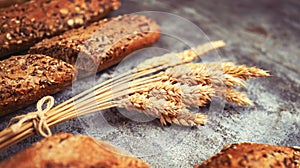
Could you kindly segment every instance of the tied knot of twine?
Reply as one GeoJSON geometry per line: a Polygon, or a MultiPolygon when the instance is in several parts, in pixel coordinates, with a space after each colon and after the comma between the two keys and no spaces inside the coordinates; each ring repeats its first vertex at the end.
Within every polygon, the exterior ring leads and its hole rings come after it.
{"type": "Polygon", "coordinates": [[[14,133],[18,132],[24,123],[31,121],[33,124],[35,131],[44,137],[51,136],[52,134],[50,129],[47,123],[47,118],[46,113],[53,107],[54,103],[54,98],[51,96],[45,96],[37,102],[37,107],[36,105],[37,111],[28,113],[23,115],[17,116],[11,119],[9,125],[8,125],[14,133]],[[45,103],[46,105],[45,109],[43,109],[43,106],[45,103]]]}

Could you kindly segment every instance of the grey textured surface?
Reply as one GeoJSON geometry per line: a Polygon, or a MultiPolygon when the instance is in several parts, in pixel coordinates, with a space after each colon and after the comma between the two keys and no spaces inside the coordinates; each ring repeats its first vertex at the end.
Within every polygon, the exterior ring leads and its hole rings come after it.
{"type": "MultiPolygon", "coordinates": [[[[223,145],[244,141],[274,144],[279,145],[300,146],[300,94],[300,42],[300,2],[296,0],[262,0],[258,1],[244,0],[226,1],[222,0],[180,1],[167,1],[149,0],[144,1],[130,0],[123,2],[121,9],[112,15],[152,10],[168,12],[188,19],[201,28],[211,40],[224,39],[228,45],[219,51],[223,60],[233,61],[239,64],[245,64],[270,70],[272,77],[264,79],[254,79],[249,81],[247,93],[255,103],[255,107],[238,107],[227,103],[223,112],[206,112],[209,117],[209,121],[206,125],[195,128],[161,127],[157,120],[143,123],[129,120],[114,109],[103,112],[103,116],[114,129],[104,133],[103,128],[100,121],[93,121],[86,123],[88,116],[78,119],[74,119],[58,125],[52,128],[53,132],[64,132],[89,134],[96,138],[100,138],[108,141],[139,156],[153,167],[191,167],[195,164],[201,162],[220,150],[223,145]]],[[[41,138],[38,136],[34,136],[5,150],[0,152],[0,158],[4,159],[29,146],[41,138]]],[[[55,96],[57,103],[61,102],[73,95],[71,87],[55,96]]],[[[1,118],[1,130],[12,116],[34,110],[34,105],[14,114],[1,118]]],[[[114,68],[97,75],[102,80],[110,76],[114,68]]],[[[174,44],[174,50],[182,50],[183,46],[174,44]]],[[[170,28],[182,28],[175,23],[169,24],[170,28]]],[[[97,119],[99,114],[95,114],[92,118],[97,119]]]]}

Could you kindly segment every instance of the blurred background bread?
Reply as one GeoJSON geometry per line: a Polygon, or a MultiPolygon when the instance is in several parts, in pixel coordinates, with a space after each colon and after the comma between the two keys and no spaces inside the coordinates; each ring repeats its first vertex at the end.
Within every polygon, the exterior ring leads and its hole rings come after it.
{"type": "Polygon", "coordinates": [[[7,159],[0,163],[0,167],[37,167],[41,168],[56,167],[56,168],[63,167],[100,167],[106,168],[110,167],[117,168],[123,168],[127,167],[134,168],[146,168],[150,166],[137,158],[131,156],[127,153],[105,142],[101,141],[97,141],[87,136],[82,135],[78,135],[74,136],[72,134],[64,133],[60,133],[46,138],[41,141],[36,143],[31,147],[7,159]]]}
{"type": "Polygon", "coordinates": [[[36,0],[4,8],[0,8],[0,17],[1,15],[0,24],[0,58],[7,55],[26,50],[31,46],[44,38],[55,36],[73,28],[74,28],[89,24],[102,18],[110,13],[110,12],[119,8],[120,4],[119,0],[71,0],[36,0]]]}
{"type": "Polygon", "coordinates": [[[265,144],[249,143],[240,143],[226,146],[217,154],[205,161],[200,164],[195,166],[195,168],[243,168],[247,167],[260,168],[300,168],[300,148],[293,147],[277,146],[265,144]]]}

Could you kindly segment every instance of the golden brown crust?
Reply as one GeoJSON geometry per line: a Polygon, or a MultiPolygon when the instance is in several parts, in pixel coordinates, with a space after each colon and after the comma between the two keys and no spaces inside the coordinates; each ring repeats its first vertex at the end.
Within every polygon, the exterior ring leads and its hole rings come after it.
{"type": "Polygon", "coordinates": [[[105,16],[120,6],[120,2],[117,0],[36,0],[30,2],[1,9],[0,10],[0,57],[20,51],[27,49],[34,44],[44,38],[54,36],[62,33],[67,30],[91,23],[105,16]]]}
{"type": "Polygon", "coordinates": [[[50,39],[46,39],[30,48],[30,53],[34,53],[45,54],[65,61],[75,66],[81,73],[78,74],[81,76],[86,76],[97,71],[99,71],[119,62],[126,56],[132,52],[150,45],[157,41],[160,36],[160,29],[156,22],[151,19],[141,15],[125,15],[103,20],[86,27],[82,27],[78,29],[71,30],[59,36],[54,37],[50,39]]]}
{"type": "Polygon", "coordinates": [[[0,167],[37,167],[41,168],[48,167],[117,167],[145,168],[150,166],[148,164],[136,158],[130,156],[124,153],[120,152],[120,150],[104,142],[100,141],[96,141],[89,137],[81,135],[74,136],[70,134],[64,133],[60,133],[53,136],[47,138],[35,144],[31,147],[4,161],[0,163],[0,167]]]}
{"type": "Polygon", "coordinates": [[[234,144],[229,146],[225,146],[221,151],[221,152],[213,156],[200,164],[195,166],[195,168],[238,168],[251,167],[255,168],[261,167],[284,168],[286,167],[291,168],[300,168],[300,150],[292,147],[276,146],[266,144],[246,143],[241,143],[239,144],[234,144]]]}
{"type": "Polygon", "coordinates": [[[31,53],[40,53],[50,55],[52,58],[35,54],[23,56],[14,57],[1,61],[0,80],[3,83],[0,88],[0,112],[0,116],[24,107],[36,101],[46,95],[51,95],[61,90],[71,84],[73,75],[67,71],[73,72],[74,68],[80,71],[81,76],[86,76],[96,72],[106,68],[121,61],[124,57],[130,53],[153,43],[159,38],[159,27],[154,21],[143,16],[135,15],[117,17],[109,20],[104,20],[94,24],[86,28],[81,28],[69,31],[60,36],[45,40],[33,47],[31,53]],[[104,44],[100,41],[91,42],[90,46],[90,50],[82,50],[84,41],[89,39],[99,27],[104,28],[99,30],[100,35],[100,39],[106,38],[110,39],[110,43],[104,44]],[[46,68],[58,68],[48,63],[49,60],[58,62],[58,58],[64,60],[72,64],[61,61],[59,62],[64,65],[61,69],[61,73],[55,73],[59,70],[54,69],[55,72],[47,71],[46,68]],[[56,82],[55,84],[48,82],[51,81],[41,74],[32,74],[35,68],[45,67],[42,73],[56,82]],[[79,62],[86,59],[93,60],[77,64],[77,60],[79,51],[83,51],[85,57],[80,57],[79,62]],[[38,58],[32,60],[32,56],[38,58]],[[11,76],[18,76],[18,78],[14,78],[11,76]],[[19,62],[26,62],[24,65],[19,62]],[[104,53],[103,49],[108,49],[104,53]],[[28,80],[31,84],[27,84],[28,80]],[[33,63],[26,63],[32,61],[33,63]],[[23,70],[24,66],[27,68],[23,70]]]}
{"type": "Polygon", "coordinates": [[[0,62],[0,116],[1,116],[26,106],[38,100],[44,96],[53,94],[61,90],[72,83],[72,80],[74,80],[77,72],[72,65],[60,60],[46,56],[37,54],[29,54],[22,56],[14,56],[4,60],[0,62]]]}

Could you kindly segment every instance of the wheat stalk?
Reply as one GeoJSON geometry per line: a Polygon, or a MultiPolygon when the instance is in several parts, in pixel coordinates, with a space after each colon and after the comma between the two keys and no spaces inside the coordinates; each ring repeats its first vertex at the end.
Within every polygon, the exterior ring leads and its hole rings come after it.
{"type": "Polygon", "coordinates": [[[242,65],[238,66],[231,62],[226,62],[222,63],[218,63],[220,64],[223,72],[232,76],[235,77],[245,80],[250,79],[248,78],[259,77],[267,77],[271,75],[266,71],[258,68],[254,66],[255,67],[246,67],[246,65],[242,65]]]}
{"type": "Polygon", "coordinates": [[[222,91],[221,91],[224,95],[225,99],[229,102],[234,103],[241,106],[252,105],[253,105],[253,101],[248,98],[246,94],[239,92],[231,88],[226,88],[222,91]]]}
{"type": "Polygon", "coordinates": [[[198,46],[194,48],[189,49],[182,52],[176,53],[168,53],[161,56],[151,57],[153,58],[148,59],[136,66],[136,69],[141,70],[145,69],[146,68],[150,68],[165,65],[173,66],[176,65],[190,62],[202,55],[212,50],[223,47],[225,46],[225,42],[221,40],[217,41],[215,41],[203,44],[198,46]]]}

